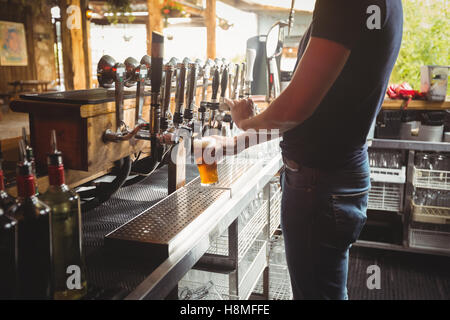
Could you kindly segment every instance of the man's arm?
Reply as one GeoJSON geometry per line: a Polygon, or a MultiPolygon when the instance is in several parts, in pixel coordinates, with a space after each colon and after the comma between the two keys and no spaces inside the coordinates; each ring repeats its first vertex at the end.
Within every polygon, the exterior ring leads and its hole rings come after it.
{"type": "Polygon", "coordinates": [[[230,105],[232,117],[237,126],[243,130],[279,129],[282,133],[293,128],[304,121],[311,116],[339,75],[343,68],[350,54],[350,50],[342,44],[322,38],[312,37],[288,87],[275,99],[265,111],[256,116],[249,118],[249,105],[247,101],[243,100],[230,105]]]}

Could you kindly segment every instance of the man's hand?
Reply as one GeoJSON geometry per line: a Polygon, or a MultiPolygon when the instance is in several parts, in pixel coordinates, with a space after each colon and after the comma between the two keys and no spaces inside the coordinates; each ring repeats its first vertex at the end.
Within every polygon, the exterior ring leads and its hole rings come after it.
{"type": "Polygon", "coordinates": [[[227,99],[225,100],[226,104],[230,107],[232,119],[237,126],[242,129],[240,125],[242,121],[251,118],[255,115],[254,108],[254,104],[252,100],[251,99],[233,100],[227,99]]]}

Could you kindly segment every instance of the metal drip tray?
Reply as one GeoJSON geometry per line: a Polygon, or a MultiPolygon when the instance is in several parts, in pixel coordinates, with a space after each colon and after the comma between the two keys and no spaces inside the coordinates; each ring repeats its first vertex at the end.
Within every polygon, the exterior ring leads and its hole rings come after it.
{"type": "Polygon", "coordinates": [[[221,196],[230,197],[233,189],[237,187],[236,182],[244,173],[249,173],[249,169],[256,166],[254,161],[240,162],[225,161],[218,164],[219,184],[213,187],[201,187],[199,178],[194,179],[191,183],[173,193],[127,223],[105,236],[105,244],[129,253],[148,254],[154,259],[166,259],[171,252],[196,230],[196,226],[209,220],[209,215],[201,216],[207,210],[214,211],[215,205],[220,205],[217,201],[221,196]]]}

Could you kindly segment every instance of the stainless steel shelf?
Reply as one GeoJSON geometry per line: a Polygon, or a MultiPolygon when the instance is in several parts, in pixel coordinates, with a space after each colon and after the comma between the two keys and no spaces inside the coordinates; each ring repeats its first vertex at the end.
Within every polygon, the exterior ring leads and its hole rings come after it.
{"type": "Polygon", "coordinates": [[[395,251],[415,253],[422,254],[426,254],[444,256],[450,256],[450,252],[448,252],[438,249],[428,248],[424,248],[406,247],[401,245],[379,242],[359,240],[353,244],[353,246],[377,249],[381,249],[395,251]]]}
{"type": "Polygon", "coordinates": [[[381,148],[392,149],[411,150],[422,151],[439,152],[450,152],[450,143],[444,142],[438,142],[416,141],[402,140],[380,139],[374,139],[368,141],[368,146],[372,148],[381,148]]]}

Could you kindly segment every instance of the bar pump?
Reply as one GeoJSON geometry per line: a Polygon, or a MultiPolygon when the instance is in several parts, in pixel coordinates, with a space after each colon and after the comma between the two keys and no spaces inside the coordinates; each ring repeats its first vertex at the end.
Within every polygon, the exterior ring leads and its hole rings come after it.
{"type": "Polygon", "coordinates": [[[183,123],[183,115],[184,95],[185,87],[186,71],[186,67],[184,63],[178,63],[177,68],[176,82],[175,105],[175,111],[173,119],[174,126],[177,127],[183,123]]]}
{"type": "Polygon", "coordinates": [[[197,85],[198,71],[198,64],[195,62],[189,62],[188,65],[187,86],[186,91],[186,107],[184,111],[184,118],[188,126],[192,125],[193,114],[193,110],[196,108],[195,103],[197,85]]]}
{"type": "Polygon", "coordinates": [[[172,84],[173,77],[174,75],[177,62],[172,59],[167,63],[163,66],[164,76],[164,85],[162,88],[161,96],[162,102],[162,107],[160,125],[160,129],[162,132],[168,129],[169,125],[168,119],[168,115],[170,104],[172,84]]]}
{"type": "Polygon", "coordinates": [[[203,81],[202,86],[202,100],[199,107],[198,112],[200,116],[201,127],[203,128],[205,123],[205,116],[208,106],[209,103],[207,98],[207,94],[208,88],[210,83],[209,80],[211,76],[211,70],[214,66],[214,61],[210,59],[208,59],[203,67],[201,72],[201,76],[203,81]]]}
{"type": "Polygon", "coordinates": [[[203,132],[204,131],[209,128],[209,129],[214,127],[215,118],[216,114],[219,109],[219,102],[218,95],[220,83],[220,75],[221,61],[218,59],[215,60],[215,65],[213,73],[212,87],[212,91],[211,102],[208,103],[207,106],[209,110],[210,115],[209,116],[209,121],[208,125],[203,128],[203,132]]]}
{"type": "Polygon", "coordinates": [[[144,64],[139,64],[137,60],[132,57],[128,57],[124,63],[126,70],[126,77],[125,86],[130,87],[136,83],[137,83],[136,94],[135,122],[135,126],[142,124],[147,124],[145,120],[142,117],[142,113],[144,101],[145,82],[147,78],[148,74],[148,67],[144,64]]]}
{"type": "Polygon", "coordinates": [[[245,81],[246,67],[246,63],[244,62],[243,61],[240,76],[240,82],[239,95],[239,99],[243,99],[245,94],[244,89],[245,91],[245,81]]]}
{"type": "Polygon", "coordinates": [[[240,66],[239,64],[235,64],[235,69],[233,82],[230,93],[230,98],[235,100],[238,99],[239,95],[239,89],[238,91],[239,82],[240,70],[240,66]]]}
{"type": "Polygon", "coordinates": [[[105,142],[124,140],[130,133],[124,121],[123,97],[124,93],[124,84],[126,80],[126,69],[124,64],[120,63],[116,63],[112,56],[104,55],[98,63],[97,72],[98,81],[100,86],[106,88],[111,88],[114,82],[115,90],[116,120],[116,128],[115,132],[110,129],[107,129],[104,134],[103,138],[105,142]]]}
{"type": "Polygon", "coordinates": [[[247,64],[245,72],[245,86],[243,92],[244,92],[244,96],[250,97],[251,93],[251,88],[253,80],[253,69],[256,57],[256,50],[252,49],[247,49],[246,56],[246,60],[247,64]]]}

